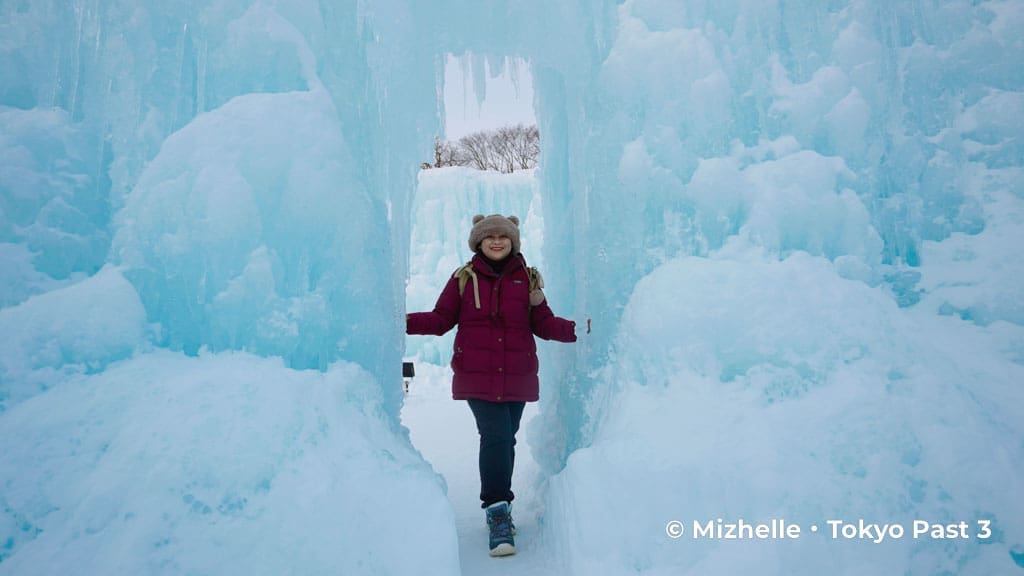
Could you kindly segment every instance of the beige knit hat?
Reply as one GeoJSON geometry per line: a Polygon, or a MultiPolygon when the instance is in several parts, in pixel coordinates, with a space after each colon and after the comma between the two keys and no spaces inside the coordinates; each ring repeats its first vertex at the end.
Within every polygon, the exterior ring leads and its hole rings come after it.
{"type": "Polygon", "coordinates": [[[512,244],[511,256],[520,253],[519,219],[513,215],[506,217],[496,214],[485,216],[478,214],[472,218],[473,224],[468,243],[471,250],[478,253],[481,242],[489,236],[495,235],[508,237],[512,244]]]}

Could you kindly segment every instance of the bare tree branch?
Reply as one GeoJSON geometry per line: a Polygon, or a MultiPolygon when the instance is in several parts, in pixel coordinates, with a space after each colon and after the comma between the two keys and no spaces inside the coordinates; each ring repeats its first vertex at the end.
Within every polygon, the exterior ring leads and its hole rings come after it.
{"type": "Polygon", "coordinates": [[[540,151],[540,140],[539,131],[535,125],[527,126],[519,124],[488,131],[478,131],[460,138],[457,144],[435,138],[433,163],[424,162],[420,168],[452,166],[471,166],[479,170],[490,170],[506,173],[537,167],[540,151]]]}

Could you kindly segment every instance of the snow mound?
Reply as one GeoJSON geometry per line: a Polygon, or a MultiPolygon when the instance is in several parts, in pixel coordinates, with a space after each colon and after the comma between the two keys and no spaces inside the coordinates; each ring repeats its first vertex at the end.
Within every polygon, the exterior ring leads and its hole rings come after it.
{"type": "Polygon", "coordinates": [[[744,259],[736,248],[727,260],[694,257],[671,260],[640,281],[623,314],[612,362],[598,374],[608,392],[596,396],[589,410],[599,418],[591,445],[572,453],[564,470],[552,478],[548,509],[550,535],[576,573],[702,574],[1010,573],[1012,539],[1023,531],[1024,508],[1012,490],[993,490],[993,481],[1021,477],[1020,447],[1023,364],[1011,362],[1024,331],[1004,321],[985,329],[959,319],[902,311],[882,289],[842,278],[828,259],[797,253],[782,261],[744,259]],[[692,522],[741,519],[756,524],[780,518],[803,527],[798,541],[693,539],[692,522]],[[881,543],[831,538],[829,520],[901,523],[907,535],[881,543]],[[909,528],[917,519],[944,523],[969,522],[971,539],[913,539],[909,528]],[[688,531],[677,541],[664,535],[667,522],[681,520],[688,531]],[[976,539],[981,519],[997,527],[991,539],[976,539]]]}
{"type": "Polygon", "coordinates": [[[76,284],[35,296],[16,306],[0,310],[0,337],[5,343],[0,350],[0,412],[21,401],[78,375],[99,372],[112,362],[126,358],[145,341],[146,330],[144,310],[134,289],[116,268],[107,266],[97,274],[76,284]]]}
{"type": "Polygon", "coordinates": [[[245,353],[201,354],[197,359],[162,350],[110,366],[106,371],[65,385],[19,404],[0,419],[0,526],[0,574],[192,574],[212,572],[250,574],[458,574],[458,554],[453,514],[445,497],[442,481],[389,424],[380,406],[380,391],[370,376],[352,363],[336,363],[326,372],[288,370],[280,359],[263,359],[245,353]]]}

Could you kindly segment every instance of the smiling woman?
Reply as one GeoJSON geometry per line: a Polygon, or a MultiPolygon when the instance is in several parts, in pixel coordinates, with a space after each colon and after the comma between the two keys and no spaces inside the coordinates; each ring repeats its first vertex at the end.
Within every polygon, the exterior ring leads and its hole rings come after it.
{"type": "Polygon", "coordinates": [[[442,335],[457,326],[451,365],[453,370],[452,393],[455,400],[467,400],[474,417],[480,438],[479,451],[480,496],[490,534],[489,548],[491,557],[515,554],[510,504],[515,497],[512,487],[516,439],[526,402],[536,402],[539,398],[537,346],[534,337],[563,342],[576,342],[575,323],[554,315],[544,296],[538,273],[528,267],[520,251],[519,219],[515,216],[475,215],[467,243],[476,254],[470,262],[449,279],[432,311],[407,314],[406,333],[412,335],[442,335]]]}
{"type": "Polygon", "coordinates": [[[478,215],[473,218],[473,226],[469,240],[469,245],[472,250],[485,256],[492,267],[498,266],[511,253],[519,253],[520,249],[519,232],[519,219],[515,216],[504,217],[499,215],[493,215],[486,217],[478,215]]]}
{"type": "Polygon", "coordinates": [[[485,238],[481,243],[481,249],[483,254],[489,259],[493,261],[499,261],[508,256],[508,252],[511,247],[511,241],[508,237],[501,235],[492,235],[485,238]]]}

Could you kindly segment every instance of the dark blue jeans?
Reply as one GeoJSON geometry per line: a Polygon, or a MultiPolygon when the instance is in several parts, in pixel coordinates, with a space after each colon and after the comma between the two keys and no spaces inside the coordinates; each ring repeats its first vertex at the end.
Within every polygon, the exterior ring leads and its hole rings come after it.
{"type": "Polygon", "coordinates": [[[480,498],[483,508],[500,501],[512,501],[514,497],[511,487],[515,456],[516,435],[526,402],[492,402],[476,399],[468,399],[468,404],[474,415],[480,439],[479,450],[479,468],[481,484],[480,498]]]}

